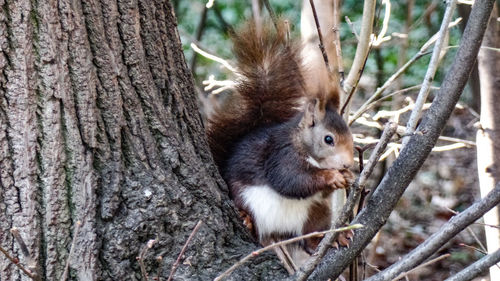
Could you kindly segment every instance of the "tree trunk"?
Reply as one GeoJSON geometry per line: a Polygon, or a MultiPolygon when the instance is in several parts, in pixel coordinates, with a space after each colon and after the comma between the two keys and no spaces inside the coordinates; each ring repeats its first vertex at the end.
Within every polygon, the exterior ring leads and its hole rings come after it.
{"type": "MultiPolygon", "coordinates": [[[[498,141],[500,138],[500,109],[500,54],[497,50],[485,49],[488,48],[500,48],[500,25],[497,20],[498,16],[498,6],[495,5],[487,28],[482,46],[478,56],[478,66],[480,81],[481,107],[480,129],[477,133],[477,143],[478,171],[481,194],[484,197],[488,192],[492,190],[494,185],[500,181],[500,145],[498,141]]],[[[496,228],[486,227],[485,229],[488,252],[492,253],[500,248],[500,230],[496,228]]],[[[500,209],[497,207],[488,212],[484,217],[485,224],[498,225],[500,224],[499,213],[500,209]]],[[[500,280],[500,269],[496,266],[490,267],[490,280],[500,280]]]]}
{"type": "MultiPolygon", "coordinates": [[[[159,239],[145,256],[146,268],[151,278],[159,274],[165,280],[184,243],[199,219],[204,223],[192,240],[176,273],[177,280],[210,280],[256,246],[240,223],[227,195],[227,189],[213,164],[205,139],[203,126],[197,109],[191,75],[187,69],[178,35],[174,13],[170,1],[154,0],[86,0],[82,1],[62,0],[0,0],[0,84],[0,246],[19,258],[23,265],[28,261],[9,232],[12,227],[18,228],[43,280],[60,280],[74,238],[76,243],[70,259],[70,278],[74,280],[143,280],[136,257],[150,239],[159,239]],[[76,221],[83,223],[80,230],[75,234],[76,221]],[[157,262],[156,257],[162,255],[163,261],[157,262]]],[[[235,280],[275,279],[284,277],[286,273],[271,255],[264,255],[232,275],[235,280]]],[[[29,280],[3,254],[0,258],[0,280],[29,280]]]]}

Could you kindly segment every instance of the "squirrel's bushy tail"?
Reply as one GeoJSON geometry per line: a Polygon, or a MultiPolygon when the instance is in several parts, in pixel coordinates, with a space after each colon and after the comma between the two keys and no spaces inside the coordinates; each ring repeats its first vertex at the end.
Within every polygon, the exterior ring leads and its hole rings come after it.
{"type": "Polygon", "coordinates": [[[270,24],[264,24],[262,29],[258,31],[254,23],[250,21],[246,26],[233,35],[233,51],[236,57],[239,77],[236,88],[237,92],[223,108],[218,109],[209,121],[208,134],[209,143],[215,160],[219,167],[224,167],[225,159],[229,156],[234,145],[246,135],[257,128],[272,124],[285,122],[295,115],[300,109],[301,99],[305,97],[304,81],[300,56],[300,44],[287,38],[287,33],[283,23],[279,23],[277,28],[270,24]]]}

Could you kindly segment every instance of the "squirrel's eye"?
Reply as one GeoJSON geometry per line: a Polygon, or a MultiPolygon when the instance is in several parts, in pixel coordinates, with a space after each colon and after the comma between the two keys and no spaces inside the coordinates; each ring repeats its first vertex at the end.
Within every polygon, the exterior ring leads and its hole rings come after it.
{"type": "Polygon", "coordinates": [[[325,143],[329,145],[334,145],[334,140],[332,136],[328,135],[326,135],[324,139],[325,143]]]}

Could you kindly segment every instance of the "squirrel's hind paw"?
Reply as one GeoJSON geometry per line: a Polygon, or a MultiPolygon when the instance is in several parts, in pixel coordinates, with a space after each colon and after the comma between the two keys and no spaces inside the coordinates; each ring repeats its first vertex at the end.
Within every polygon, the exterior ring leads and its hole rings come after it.
{"type": "Polygon", "coordinates": [[[354,232],[352,230],[348,230],[340,233],[339,234],[337,238],[336,241],[333,242],[332,246],[338,249],[340,247],[338,246],[350,248],[349,247],[351,242],[354,236],[354,232]]]}
{"type": "Polygon", "coordinates": [[[251,215],[245,211],[241,210],[239,212],[240,218],[241,218],[243,223],[251,233],[254,233],[254,228],[251,215]]]}

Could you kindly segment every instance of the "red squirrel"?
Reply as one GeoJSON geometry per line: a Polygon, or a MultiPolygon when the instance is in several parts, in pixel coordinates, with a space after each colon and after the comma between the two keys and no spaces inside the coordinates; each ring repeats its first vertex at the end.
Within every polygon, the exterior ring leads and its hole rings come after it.
{"type": "MultiPolygon", "coordinates": [[[[233,50],[236,57],[239,77],[234,95],[208,120],[207,133],[214,160],[230,189],[230,194],[237,208],[247,214],[253,226],[253,231],[261,244],[266,245],[272,242],[330,228],[331,220],[331,194],[335,189],[348,187],[354,175],[348,170],[353,163],[353,139],[348,127],[339,114],[339,88],[313,93],[307,91],[303,73],[307,68],[301,64],[301,44],[288,38],[284,26],[280,24],[276,27],[269,25],[257,30],[255,24],[249,23],[233,36],[233,50]]],[[[314,250],[318,242],[311,239],[303,244],[305,249],[314,250]]],[[[333,87],[314,87],[327,89],[333,87]]]]}

